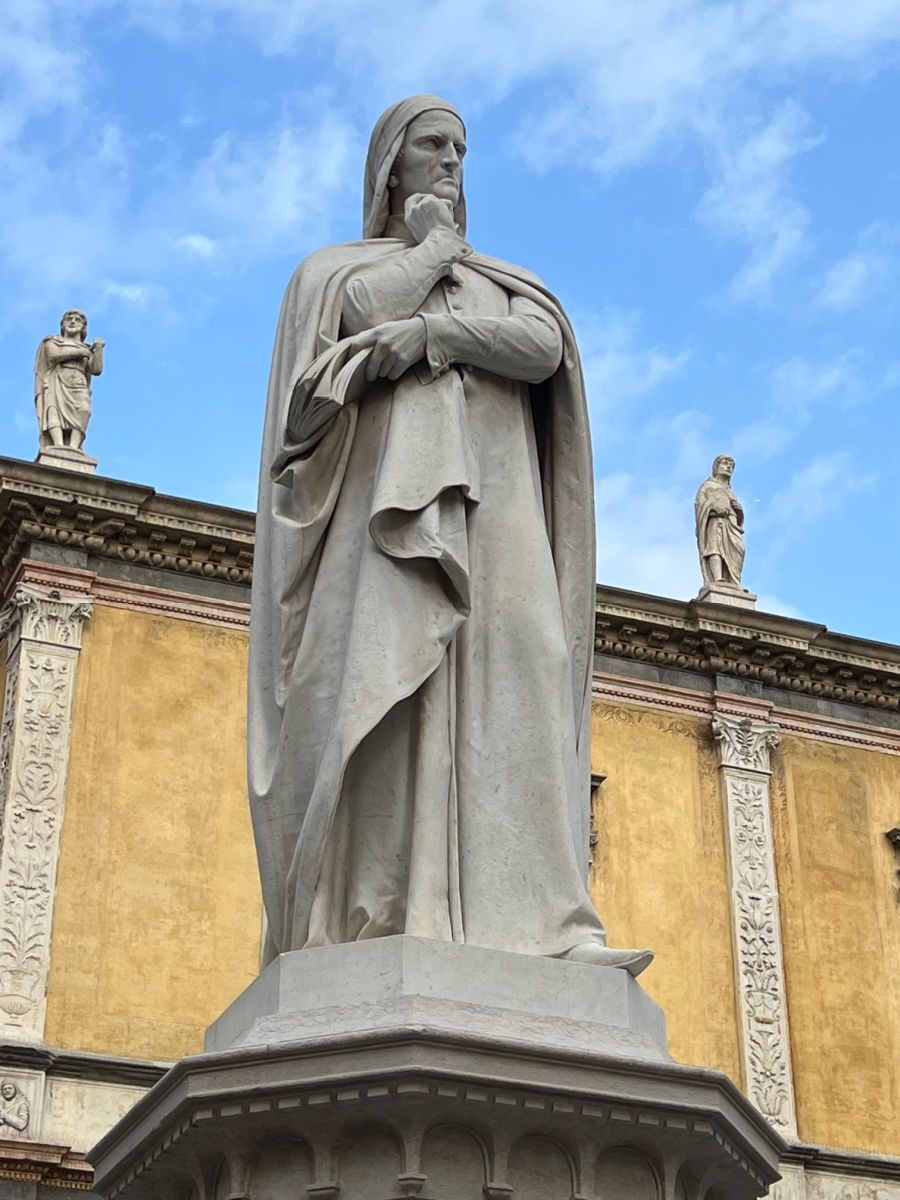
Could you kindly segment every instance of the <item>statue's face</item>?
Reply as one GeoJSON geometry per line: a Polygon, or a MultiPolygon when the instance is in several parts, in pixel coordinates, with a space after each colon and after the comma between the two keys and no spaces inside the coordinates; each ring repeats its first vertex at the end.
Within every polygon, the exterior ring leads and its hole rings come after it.
{"type": "Polygon", "coordinates": [[[730,480],[733,474],[735,466],[734,460],[730,458],[724,457],[718,461],[716,468],[716,474],[730,480]]]}
{"type": "Polygon", "coordinates": [[[13,1084],[5,1082],[0,1089],[0,1093],[4,1099],[8,1101],[14,1098],[17,1090],[13,1084]]]}
{"type": "Polygon", "coordinates": [[[63,333],[69,337],[81,337],[84,331],[85,324],[81,314],[74,312],[67,312],[64,316],[62,322],[63,333]]]}
{"type": "Polygon", "coordinates": [[[393,172],[397,179],[395,194],[395,211],[402,211],[404,202],[409,196],[420,193],[429,194],[456,204],[460,196],[462,184],[462,160],[466,151],[465,135],[460,120],[448,112],[433,110],[421,114],[408,125],[400,153],[394,165],[393,172]]]}

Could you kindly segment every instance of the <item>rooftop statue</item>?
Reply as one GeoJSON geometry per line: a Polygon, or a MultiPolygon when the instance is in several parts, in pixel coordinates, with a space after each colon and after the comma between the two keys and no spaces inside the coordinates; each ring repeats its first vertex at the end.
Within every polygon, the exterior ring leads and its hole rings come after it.
{"type": "Polygon", "coordinates": [[[38,347],[35,364],[35,400],[41,452],[53,448],[81,451],[91,413],[91,377],[102,373],[105,342],[99,339],[87,344],[87,316],[78,310],[69,310],[62,316],[59,335],[45,337],[38,347]]]}
{"type": "Polygon", "coordinates": [[[720,455],[714,461],[710,477],[701,484],[695,499],[696,534],[703,581],[700,598],[722,599],[722,594],[734,593],[741,600],[756,600],[741,585],[741,575],[745,556],[744,535],[744,509],[731,488],[731,480],[735,466],[734,459],[727,455],[720,455]]]}
{"type": "Polygon", "coordinates": [[[249,748],[251,805],[268,923],[267,961],[284,951],[402,933],[624,968],[636,975],[653,957],[646,951],[610,949],[588,893],[590,708],[595,594],[592,464],[583,379],[572,329],[558,301],[530,271],[480,254],[467,240],[463,169],[467,137],[461,117],[450,103],[426,94],[388,108],[374,128],[366,162],[362,240],[321,249],[300,264],[285,294],[274,350],[262,453],[251,626],[249,748]]]}

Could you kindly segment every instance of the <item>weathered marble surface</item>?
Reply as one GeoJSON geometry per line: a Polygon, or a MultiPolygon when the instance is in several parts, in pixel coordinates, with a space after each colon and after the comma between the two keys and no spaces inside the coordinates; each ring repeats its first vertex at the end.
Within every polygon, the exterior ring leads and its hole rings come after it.
{"type": "Polygon", "coordinates": [[[85,471],[96,465],[95,460],[82,460],[82,448],[91,414],[91,378],[102,373],[105,342],[101,338],[87,344],[87,317],[80,310],[69,310],[62,316],[59,335],[46,336],[39,344],[35,361],[35,406],[40,435],[40,461],[50,465],[85,471]]]}
{"type": "Polygon", "coordinates": [[[97,1169],[96,1191],[108,1198],[176,1197],[190,1180],[198,1200],[238,1195],[254,1200],[395,1200],[406,1195],[431,1200],[611,1200],[753,1200],[774,1180],[782,1141],[725,1075],[672,1062],[665,1050],[658,1010],[624,971],[402,937],[296,952],[273,964],[211,1031],[210,1040],[230,1048],[183,1059],[89,1154],[97,1169]],[[524,957],[520,976],[511,959],[524,957]]]}
{"type": "Polygon", "coordinates": [[[714,461],[710,477],[700,486],[695,499],[695,522],[703,585],[697,598],[740,607],[754,608],[756,597],[740,585],[745,555],[743,507],[730,486],[735,464],[729,455],[720,455],[714,461]]]}
{"type": "Polygon", "coordinates": [[[464,126],[454,106],[434,96],[416,96],[389,108],[374,128],[366,167],[363,241],[323,249],[301,264],[286,293],[275,348],[264,437],[251,626],[249,733],[251,803],[268,921],[267,961],[287,950],[404,934],[643,970],[650,953],[610,950],[588,894],[590,698],[594,595],[594,516],[590,444],[583,382],[573,332],[557,299],[528,271],[478,254],[465,239],[464,126]]]}

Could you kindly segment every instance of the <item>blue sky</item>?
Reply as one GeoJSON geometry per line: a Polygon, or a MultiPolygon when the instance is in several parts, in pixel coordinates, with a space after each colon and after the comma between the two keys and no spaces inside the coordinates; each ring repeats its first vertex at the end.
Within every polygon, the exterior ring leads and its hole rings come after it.
{"type": "Polygon", "coordinates": [[[735,489],[748,510],[745,584],[760,594],[760,605],[868,638],[899,641],[900,491],[896,464],[900,439],[900,0],[577,0],[552,6],[547,0],[142,0],[6,0],[0,56],[0,313],[2,454],[31,459],[37,450],[31,386],[34,348],[69,306],[83,307],[108,347],[86,446],[108,475],[223,504],[252,507],[269,356],[282,291],[296,263],[317,245],[358,237],[364,149],[372,123],[384,106],[415,90],[440,91],[458,104],[468,125],[467,192],[471,240],[479,249],[535,269],[562,299],[579,333],[591,406],[597,482],[599,578],[606,583],[688,599],[700,586],[691,512],[694,492],[720,451],[736,456],[735,489]]]}

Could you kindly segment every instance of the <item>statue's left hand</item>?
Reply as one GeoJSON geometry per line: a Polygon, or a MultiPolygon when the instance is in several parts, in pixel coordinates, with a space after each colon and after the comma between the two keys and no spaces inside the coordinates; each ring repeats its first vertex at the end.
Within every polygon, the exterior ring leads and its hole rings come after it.
{"type": "Polygon", "coordinates": [[[370,345],[372,349],[366,368],[366,378],[370,381],[380,378],[396,380],[408,369],[423,358],[426,345],[426,330],[424,321],[417,316],[410,319],[383,323],[356,336],[354,341],[360,349],[370,345]]]}

